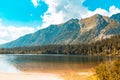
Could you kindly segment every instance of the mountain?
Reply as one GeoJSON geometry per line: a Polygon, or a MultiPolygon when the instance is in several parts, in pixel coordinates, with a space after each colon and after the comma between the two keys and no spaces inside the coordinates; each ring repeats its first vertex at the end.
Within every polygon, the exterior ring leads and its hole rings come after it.
{"type": "Polygon", "coordinates": [[[72,19],[62,24],[56,25],[51,25],[47,28],[39,30],[36,32],[32,34],[28,34],[19,38],[18,39],[8,43],[0,45],[0,47],[9,48],[14,47],[31,46],[43,45],[54,44],[73,44],[88,43],[95,42],[95,41],[103,39],[108,38],[114,35],[120,34],[120,25],[119,21],[117,21],[111,17],[111,18],[97,14],[91,17],[79,20],[77,19],[72,19]]]}
{"type": "Polygon", "coordinates": [[[120,23],[120,13],[118,13],[113,15],[109,18],[117,21],[120,23]]]}

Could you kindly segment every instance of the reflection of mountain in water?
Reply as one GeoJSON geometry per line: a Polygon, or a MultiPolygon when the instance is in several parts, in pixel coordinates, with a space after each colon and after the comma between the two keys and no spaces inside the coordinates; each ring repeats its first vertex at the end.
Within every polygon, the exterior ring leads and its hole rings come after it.
{"type": "Polygon", "coordinates": [[[7,61],[7,57],[4,55],[0,55],[0,72],[3,72],[14,73],[21,72],[17,69],[11,64],[7,61]]]}
{"type": "Polygon", "coordinates": [[[29,55],[26,54],[22,55],[9,55],[8,58],[9,56],[9,60],[11,63],[12,64],[18,69],[21,71],[32,72],[51,72],[58,71],[62,72],[69,71],[73,70],[71,71],[76,71],[80,72],[81,71],[85,71],[90,70],[90,69],[95,67],[100,63],[106,61],[110,60],[108,59],[111,58],[112,60],[112,57],[107,57],[97,56],[77,56],[73,55],[69,56],[61,55],[48,55],[50,54],[46,55],[48,54],[44,55],[29,55]]]}

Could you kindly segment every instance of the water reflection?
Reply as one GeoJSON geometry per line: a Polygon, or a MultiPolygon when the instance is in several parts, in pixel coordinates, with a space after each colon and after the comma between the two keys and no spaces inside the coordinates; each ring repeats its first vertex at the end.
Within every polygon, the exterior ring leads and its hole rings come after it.
{"type": "Polygon", "coordinates": [[[15,73],[20,72],[18,69],[8,62],[8,61],[5,55],[0,55],[0,72],[2,72],[15,73]]]}
{"type": "Polygon", "coordinates": [[[107,61],[111,58],[112,61],[113,57],[109,57],[97,56],[80,56],[76,55],[78,56],[71,55],[73,56],[57,55],[4,55],[6,56],[2,56],[2,58],[0,60],[0,65],[3,65],[0,67],[1,69],[0,71],[4,70],[12,72],[18,72],[17,68],[18,69],[21,71],[30,71],[28,72],[32,71],[37,72],[35,71],[39,72],[44,71],[42,72],[47,71],[45,72],[50,71],[65,71],[69,70],[78,71],[87,70],[93,68],[94,68],[99,64],[102,62],[107,61]],[[4,64],[4,65],[1,64],[5,63],[4,64]]]}

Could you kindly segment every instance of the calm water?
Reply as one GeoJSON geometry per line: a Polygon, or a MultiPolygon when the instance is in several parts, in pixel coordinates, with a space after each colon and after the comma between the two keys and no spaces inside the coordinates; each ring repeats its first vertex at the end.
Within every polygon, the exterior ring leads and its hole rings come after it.
{"type": "Polygon", "coordinates": [[[97,56],[85,56],[75,55],[77,56],[73,55],[69,56],[65,55],[47,55],[49,54],[45,55],[17,55],[7,54],[5,55],[0,55],[0,72],[16,72],[27,71],[31,72],[29,71],[36,72],[41,72],[58,71],[65,71],[69,70],[76,71],[84,71],[89,69],[94,68],[99,64],[102,62],[109,61],[113,60],[113,57],[109,57],[97,56]]]}

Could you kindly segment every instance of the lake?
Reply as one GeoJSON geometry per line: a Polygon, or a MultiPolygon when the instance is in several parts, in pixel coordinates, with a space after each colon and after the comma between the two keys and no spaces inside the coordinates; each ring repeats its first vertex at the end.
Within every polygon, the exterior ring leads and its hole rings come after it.
{"type": "Polygon", "coordinates": [[[0,55],[0,72],[8,72],[13,73],[26,71],[24,72],[52,72],[54,73],[56,71],[61,72],[74,71],[80,72],[81,71],[86,71],[91,69],[93,68],[94,70],[96,66],[101,63],[106,61],[110,61],[114,59],[114,57],[97,56],[91,56],[75,55],[63,55],[47,54],[33,54],[35,55],[31,54],[7,54],[3,55],[0,55]]]}

